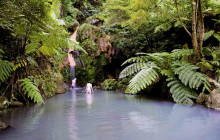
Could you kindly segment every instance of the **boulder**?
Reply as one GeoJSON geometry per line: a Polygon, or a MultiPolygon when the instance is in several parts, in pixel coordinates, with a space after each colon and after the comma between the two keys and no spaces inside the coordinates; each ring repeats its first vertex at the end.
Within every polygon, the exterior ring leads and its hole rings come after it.
{"type": "Polygon", "coordinates": [[[5,104],[6,106],[8,102],[8,99],[4,96],[0,96],[0,109],[1,109],[5,108],[5,104]]]}
{"type": "Polygon", "coordinates": [[[10,107],[19,107],[25,105],[21,102],[17,101],[13,101],[10,105],[10,107]]]}
{"type": "Polygon", "coordinates": [[[212,94],[208,95],[208,98],[205,105],[209,108],[216,109],[214,110],[219,110],[220,112],[220,93],[219,89],[215,89],[210,93],[212,94]]]}
{"type": "Polygon", "coordinates": [[[197,103],[202,104],[204,104],[206,107],[214,109],[220,111],[220,91],[219,89],[215,89],[208,95],[206,95],[201,93],[198,98],[197,101],[197,103]]]}
{"type": "Polygon", "coordinates": [[[0,121],[0,131],[1,131],[9,127],[8,125],[0,121]]]}

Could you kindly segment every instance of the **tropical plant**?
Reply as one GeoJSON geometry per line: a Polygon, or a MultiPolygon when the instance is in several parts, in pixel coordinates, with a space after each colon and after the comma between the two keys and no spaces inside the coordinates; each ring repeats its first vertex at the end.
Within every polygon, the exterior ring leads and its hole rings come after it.
{"type": "Polygon", "coordinates": [[[202,87],[202,91],[200,92],[210,91],[209,88],[210,85],[205,75],[199,72],[198,73],[199,67],[187,62],[180,60],[181,56],[186,56],[191,54],[192,50],[183,49],[181,50],[175,50],[171,53],[151,53],[153,54],[147,53],[139,53],[140,56],[134,57],[129,59],[122,64],[123,67],[126,64],[131,64],[125,68],[120,74],[120,79],[129,76],[133,77],[130,81],[128,86],[125,92],[135,94],[146,88],[148,86],[158,81],[161,76],[167,77],[167,82],[168,82],[167,86],[170,87],[170,92],[172,93],[174,101],[178,103],[189,104],[193,103],[192,99],[196,99],[199,95],[195,93],[202,87]]]}
{"type": "Polygon", "coordinates": [[[27,78],[19,80],[21,83],[22,88],[23,86],[24,94],[28,94],[26,95],[32,100],[37,103],[44,103],[43,97],[42,97],[38,88],[37,85],[34,84],[30,79],[27,78]]]}

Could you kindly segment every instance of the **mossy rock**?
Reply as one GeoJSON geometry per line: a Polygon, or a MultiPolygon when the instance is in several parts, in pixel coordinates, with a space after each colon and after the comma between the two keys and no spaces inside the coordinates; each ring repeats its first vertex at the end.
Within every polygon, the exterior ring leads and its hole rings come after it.
{"type": "Polygon", "coordinates": [[[3,109],[7,107],[9,103],[8,99],[4,96],[0,96],[0,109],[3,109]]]}
{"type": "Polygon", "coordinates": [[[213,71],[213,66],[208,62],[200,62],[195,65],[199,67],[200,67],[200,68],[202,72],[213,71]]]}
{"type": "Polygon", "coordinates": [[[107,79],[102,83],[101,84],[101,88],[105,90],[115,90],[119,88],[120,88],[120,83],[115,80],[117,79],[107,79]]]}

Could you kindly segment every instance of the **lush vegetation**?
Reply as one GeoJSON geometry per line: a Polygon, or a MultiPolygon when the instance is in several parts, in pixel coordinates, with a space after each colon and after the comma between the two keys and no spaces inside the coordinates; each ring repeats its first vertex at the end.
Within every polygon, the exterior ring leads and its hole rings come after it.
{"type": "Polygon", "coordinates": [[[211,83],[209,79],[219,80],[220,71],[219,60],[220,52],[219,48],[220,34],[220,5],[218,0],[190,0],[186,1],[178,0],[37,0],[1,0],[0,5],[0,32],[1,36],[0,45],[0,95],[5,96],[9,99],[9,103],[18,100],[24,103],[32,102],[43,103],[45,98],[52,96],[56,93],[64,92],[61,87],[65,86],[64,81],[68,84],[70,76],[68,63],[66,63],[67,49],[71,48],[78,51],[75,56],[77,64],[76,69],[77,84],[83,86],[89,81],[105,90],[123,89],[127,83],[128,79],[131,79],[125,92],[133,94],[140,93],[148,93],[148,89],[163,83],[163,88],[162,93],[168,97],[171,94],[174,101],[178,103],[191,104],[196,100],[200,93],[209,93],[216,87],[211,83]],[[78,28],[77,44],[68,39],[71,34],[78,28]]]}
{"type": "Polygon", "coordinates": [[[10,1],[4,0],[0,2],[0,15],[1,19],[0,24],[1,35],[0,48],[0,64],[1,70],[0,77],[1,95],[6,96],[10,102],[17,100],[27,103],[31,101],[39,103],[44,103],[44,98],[49,97],[58,92],[62,83],[63,76],[60,73],[60,66],[63,60],[67,55],[64,48],[75,47],[72,45],[68,44],[68,33],[63,26],[61,26],[58,19],[60,11],[61,2],[58,0],[41,0],[37,1],[33,0],[14,0],[10,1]]]}

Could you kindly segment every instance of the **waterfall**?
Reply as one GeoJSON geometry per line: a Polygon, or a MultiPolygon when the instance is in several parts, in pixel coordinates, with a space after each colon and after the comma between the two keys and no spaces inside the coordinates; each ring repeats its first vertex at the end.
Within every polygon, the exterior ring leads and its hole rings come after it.
{"type": "MultiPolygon", "coordinates": [[[[75,69],[76,63],[74,57],[74,50],[70,48],[68,50],[68,60],[70,64],[70,81],[72,81],[75,77],[75,69]]],[[[77,32],[78,29],[77,29],[70,38],[72,40],[76,42],[76,38],[77,32]]],[[[75,83],[72,83],[73,87],[75,87],[75,83]]]]}

